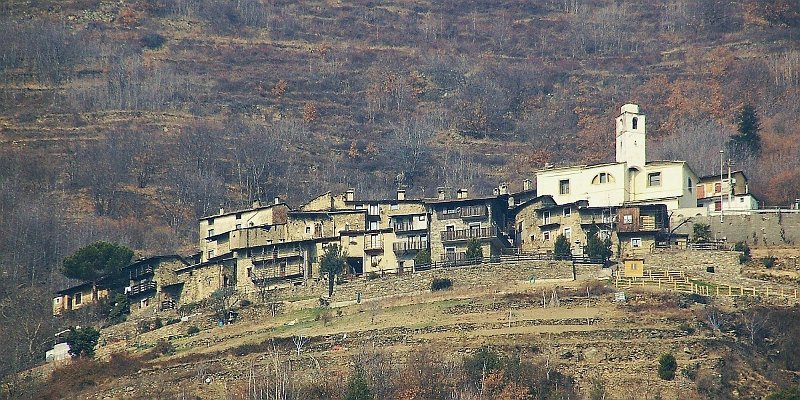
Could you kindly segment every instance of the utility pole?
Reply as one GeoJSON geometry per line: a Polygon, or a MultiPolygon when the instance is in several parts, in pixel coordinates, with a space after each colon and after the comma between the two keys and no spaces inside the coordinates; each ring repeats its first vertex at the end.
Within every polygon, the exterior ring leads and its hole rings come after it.
{"type": "Polygon", "coordinates": [[[734,189],[732,178],[732,165],[733,161],[729,158],[727,159],[728,175],[728,180],[729,184],[728,193],[728,200],[729,210],[732,205],[732,197],[734,189]]]}
{"type": "Polygon", "coordinates": [[[723,163],[724,150],[721,149],[719,152],[720,154],[720,223],[722,223],[724,219],[724,215],[723,193],[724,193],[723,186],[723,163]]]}

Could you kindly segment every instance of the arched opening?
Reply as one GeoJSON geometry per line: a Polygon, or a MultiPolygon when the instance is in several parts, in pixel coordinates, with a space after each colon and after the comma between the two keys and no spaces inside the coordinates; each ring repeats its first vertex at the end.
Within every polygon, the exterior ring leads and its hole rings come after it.
{"type": "Polygon", "coordinates": [[[638,119],[637,117],[633,117],[632,120],[632,129],[635,130],[637,129],[638,123],[638,119]]]}

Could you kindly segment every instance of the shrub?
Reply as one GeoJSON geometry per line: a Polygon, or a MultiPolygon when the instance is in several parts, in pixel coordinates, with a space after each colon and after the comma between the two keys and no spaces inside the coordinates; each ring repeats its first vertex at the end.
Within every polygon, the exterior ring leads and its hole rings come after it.
{"type": "Polygon", "coordinates": [[[734,251],[741,252],[739,259],[740,264],[747,263],[751,258],[751,251],[747,243],[743,242],[737,242],[734,246],[734,251]]]}
{"type": "Polygon", "coordinates": [[[200,329],[196,326],[192,325],[194,326],[190,326],[187,330],[187,335],[191,336],[192,335],[198,334],[200,331],[200,329]]]}
{"type": "Polygon", "coordinates": [[[173,344],[166,340],[160,339],[156,344],[154,348],[151,350],[151,354],[156,357],[162,355],[171,355],[175,353],[175,348],[173,344]]]}
{"type": "Polygon", "coordinates": [[[380,278],[380,275],[373,271],[372,271],[367,274],[367,279],[370,280],[374,280],[380,278]]]}
{"type": "Polygon", "coordinates": [[[126,295],[119,293],[115,297],[113,306],[110,311],[108,315],[109,322],[113,324],[119,323],[125,321],[126,317],[130,312],[130,306],[128,298],[126,295]]]}
{"type": "Polygon", "coordinates": [[[775,265],[776,258],[773,256],[769,256],[762,258],[762,265],[766,268],[773,268],[775,265]]]}
{"type": "Polygon", "coordinates": [[[138,333],[144,333],[148,332],[152,330],[151,322],[147,320],[143,320],[138,322],[136,328],[138,333]]]}
{"type": "Polygon", "coordinates": [[[788,388],[772,393],[766,397],[766,400],[800,400],[800,389],[795,387],[793,388],[788,388]]]}
{"type": "Polygon", "coordinates": [[[163,46],[167,39],[161,35],[157,33],[147,33],[141,38],[141,42],[142,46],[151,49],[157,49],[163,46]]]}
{"type": "Polygon", "coordinates": [[[571,248],[570,244],[567,238],[563,234],[559,234],[556,238],[554,245],[554,251],[556,260],[566,260],[570,259],[572,255],[571,248]]]}
{"type": "Polygon", "coordinates": [[[240,307],[247,307],[251,305],[252,305],[252,303],[251,301],[247,299],[244,299],[240,301],[240,307]]]}
{"type": "Polygon", "coordinates": [[[160,317],[156,317],[153,324],[154,328],[155,329],[159,329],[163,327],[163,323],[160,317]]]}
{"type": "Polygon", "coordinates": [[[100,334],[101,333],[92,327],[87,327],[83,328],[71,328],[66,341],[69,346],[69,353],[74,357],[86,357],[90,358],[94,356],[94,348],[96,347],[100,334]]]}
{"type": "Polygon", "coordinates": [[[659,359],[659,363],[658,374],[661,379],[666,380],[673,380],[677,369],[677,363],[675,357],[670,353],[666,353],[661,355],[659,359]]]}
{"type": "Polygon", "coordinates": [[[373,399],[373,395],[366,380],[361,371],[356,371],[351,378],[348,384],[345,397],[345,400],[369,400],[373,399]]]}
{"type": "Polygon", "coordinates": [[[431,283],[431,291],[436,291],[448,289],[452,287],[452,280],[448,278],[434,278],[431,283]]]}
{"type": "Polygon", "coordinates": [[[483,257],[483,251],[480,244],[478,240],[473,238],[467,243],[467,247],[465,256],[467,260],[481,260],[483,257]]]}
{"type": "Polygon", "coordinates": [[[427,250],[420,250],[414,258],[414,264],[417,266],[423,265],[427,265],[432,263],[432,260],[430,255],[427,250]]]}
{"type": "Polygon", "coordinates": [[[698,223],[693,224],[693,241],[697,243],[703,243],[711,241],[711,234],[712,236],[710,225],[706,224],[698,223]]]}

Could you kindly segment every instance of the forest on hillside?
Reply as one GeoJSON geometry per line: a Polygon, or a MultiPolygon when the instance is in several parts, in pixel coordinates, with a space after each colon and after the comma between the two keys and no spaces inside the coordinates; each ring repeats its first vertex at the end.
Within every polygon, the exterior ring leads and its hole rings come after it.
{"type": "Polygon", "coordinates": [[[39,362],[56,327],[49,314],[51,293],[65,283],[58,270],[62,260],[80,246],[101,239],[124,243],[141,255],[191,252],[197,239],[196,219],[224,207],[235,208],[279,196],[295,206],[321,192],[355,188],[358,197],[385,197],[401,184],[415,197],[434,195],[436,186],[470,189],[471,193],[486,193],[503,181],[516,190],[543,165],[602,162],[613,159],[614,119],[623,103],[638,103],[647,115],[650,159],[686,159],[698,174],[712,174],[718,167],[718,154],[737,133],[737,116],[745,105],[752,106],[758,118],[759,150],[734,152],[735,169],[743,169],[751,180],[751,189],[768,205],[786,205],[800,195],[800,48],[800,1],[694,0],[386,1],[142,0],[123,2],[97,0],[16,0],[0,2],[0,247],[0,310],[8,320],[26,322],[0,325],[3,351],[11,361],[0,366],[0,375],[39,362]]]}

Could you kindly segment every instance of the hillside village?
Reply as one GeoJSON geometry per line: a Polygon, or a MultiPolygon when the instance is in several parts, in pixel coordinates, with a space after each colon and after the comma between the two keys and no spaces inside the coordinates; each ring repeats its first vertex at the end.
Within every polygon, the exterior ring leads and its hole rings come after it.
{"type": "Polygon", "coordinates": [[[259,292],[326,279],[318,262],[328,245],[337,244],[346,258],[345,276],[365,278],[390,274],[400,275],[433,268],[473,264],[481,261],[467,255],[469,244],[478,243],[483,260],[497,260],[504,256],[525,255],[542,259],[576,259],[608,266],[608,259],[592,260],[585,251],[591,237],[606,241],[615,260],[639,259],[659,248],[685,248],[695,245],[690,236],[693,223],[709,223],[714,239],[702,245],[727,250],[736,241],[768,244],[780,239],[786,245],[797,240],[798,231],[781,227],[797,215],[797,210],[759,210],[744,173],[729,169],[721,174],[698,177],[684,160],[647,160],[646,116],[636,104],[625,104],[616,118],[616,163],[553,168],[548,165],[537,173],[535,189],[531,180],[525,180],[522,191],[510,193],[506,183],[494,189],[492,196],[472,197],[466,189],[439,188],[436,198],[412,198],[400,187],[392,199],[360,199],[353,189],[341,194],[324,193],[293,210],[277,196],[269,205],[255,201],[250,209],[226,210],[199,219],[198,253],[188,257],[165,255],[137,260],[123,269],[124,280],[102,278],[96,286],[86,282],[60,290],[53,300],[53,315],[77,309],[118,292],[128,295],[134,310],[166,310],[206,300],[218,289],[230,288],[251,299],[259,292]],[[776,213],[790,216],[765,223],[780,226],[780,238],[768,237],[764,228],[757,235],[748,218],[776,213]],[[557,254],[556,241],[562,235],[570,246],[568,254],[557,254]]]}

